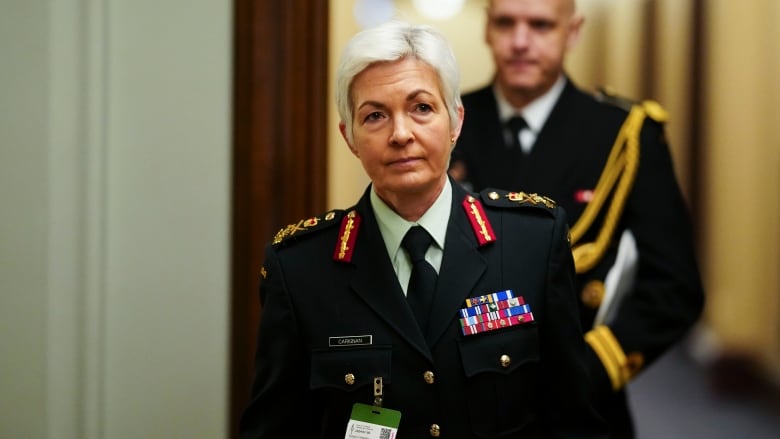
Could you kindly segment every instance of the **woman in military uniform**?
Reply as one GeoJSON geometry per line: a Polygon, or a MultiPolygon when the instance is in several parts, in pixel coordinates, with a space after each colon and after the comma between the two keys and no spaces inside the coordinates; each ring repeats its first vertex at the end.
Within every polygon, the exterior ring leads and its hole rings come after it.
{"type": "Polygon", "coordinates": [[[565,214],[552,200],[541,195],[497,190],[469,193],[447,177],[450,152],[459,135],[464,114],[460,99],[458,69],[448,43],[433,28],[393,22],[360,32],[347,44],[337,73],[337,101],[341,134],[372,181],[355,206],[304,219],[281,230],[267,247],[260,288],[262,309],[257,348],[255,377],[250,402],[241,419],[241,437],[273,439],[284,437],[317,438],[396,437],[406,439],[435,437],[458,438],[605,438],[603,423],[591,407],[592,387],[584,365],[585,345],[579,322],[574,286],[574,269],[565,214]]]}

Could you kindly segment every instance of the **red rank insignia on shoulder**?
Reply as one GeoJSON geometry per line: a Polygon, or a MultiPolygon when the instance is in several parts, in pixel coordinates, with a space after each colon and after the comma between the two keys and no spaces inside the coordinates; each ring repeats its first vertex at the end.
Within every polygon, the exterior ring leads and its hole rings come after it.
{"type": "Polygon", "coordinates": [[[341,224],[337,242],[333,257],[334,260],[342,262],[351,262],[352,257],[361,219],[361,218],[354,209],[343,217],[341,224]]]}
{"type": "Polygon", "coordinates": [[[462,204],[480,246],[483,246],[493,242],[496,240],[496,236],[489,221],[482,205],[480,201],[469,194],[465,199],[462,204]]]}

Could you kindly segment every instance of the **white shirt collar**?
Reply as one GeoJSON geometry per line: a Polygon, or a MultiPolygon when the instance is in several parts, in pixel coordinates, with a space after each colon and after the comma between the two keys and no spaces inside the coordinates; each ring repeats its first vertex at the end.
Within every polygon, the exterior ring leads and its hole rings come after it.
{"type": "Polygon", "coordinates": [[[373,187],[370,193],[370,199],[378,224],[381,233],[391,260],[394,260],[397,253],[400,248],[401,242],[409,228],[416,224],[422,225],[433,238],[439,249],[443,250],[445,243],[446,231],[452,204],[452,188],[448,178],[441,193],[433,204],[416,223],[408,221],[401,217],[395,212],[374,192],[373,187]]]}
{"type": "Polygon", "coordinates": [[[493,90],[498,106],[499,117],[501,121],[505,121],[515,115],[520,114],[525,120],[530,130],[537,134],[540,132],[555,104],[563,91],[566,82],[565,78],[562,74],[552,87],[543,95],[533,101],[524,108],[516,109],[508,102],[500,92],[497,85],[494,85],[493,90]]]}

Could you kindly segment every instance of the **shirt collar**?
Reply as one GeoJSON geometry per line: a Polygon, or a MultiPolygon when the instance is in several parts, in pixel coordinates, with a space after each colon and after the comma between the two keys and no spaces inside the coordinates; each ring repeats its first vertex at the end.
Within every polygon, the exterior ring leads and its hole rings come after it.
{"type": "Polygon", "coordinates": [[[446,233],[452,202],[452,189],[449,179],[447,179],[444,188],[434,203],[417,222],[410,222],[401,217],[396,213],[374,192],[373,187],[370,193],[370,201],[389,255],[393,259],[400,248],[401,242],[409,228],[418,224],[426,229],[440,249],[444,248],[446,233]]]}
{"type": "Polygon", "coordinates": [[[500,92],[497,85],[494,84],[493,89],[498,106],[499,117],[502,122],[507,120],[511,117],[520,114],[525,120],[529,129],[535,133],[540,131],[558,99],[563,91],[566,82],[565,78],[562,74],[551,88],[543,95],[533,101],[523,108],[519,109],[514,108],[504,97],[500,92]]]}

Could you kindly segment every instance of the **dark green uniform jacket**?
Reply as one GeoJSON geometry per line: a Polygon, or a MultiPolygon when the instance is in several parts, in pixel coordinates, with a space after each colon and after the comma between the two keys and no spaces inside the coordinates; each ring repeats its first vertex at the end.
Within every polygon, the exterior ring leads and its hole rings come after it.
{"type": "Polygon", "coordinates": [[[453,201],[428,333],[420,332],[394,272],[369,202],[369,188],[355,207],[303,221],[282,231],[274,244],[267,247],[260,292],[262,311],[256,358],[256,371],[250,402],[242,417],[241,437],[271,439],[286,437],[343,439],[353,404],[374,402],[372,381],[376,376],[383,379],[384,408],[401,411],[398,439],[447,438],[603,438],[603,423],[592,407],[592,385],[585,368],[586,347],[580,327],[574,287],[574,274],[565,215],[561,208],[546,206],[543,198],[510,201],[505,192],[469,194],[453,182],[453,201]],[[531,307],[534,321],[468,336],[462,334],[459,311],[468,298],[510,289],[531,307]],[[343,341],[360,343],[342,346],[343,341]]]}

